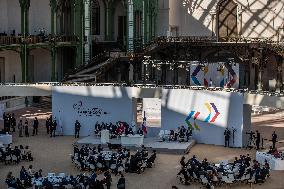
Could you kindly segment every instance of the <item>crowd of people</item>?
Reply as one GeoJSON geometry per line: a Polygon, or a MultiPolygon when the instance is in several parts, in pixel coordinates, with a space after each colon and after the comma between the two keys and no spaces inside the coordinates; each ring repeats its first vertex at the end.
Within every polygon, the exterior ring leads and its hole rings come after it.
{"type": "MultiPolygon", "coordinates": [[[[55,174],[51,173],[46,176],[43,176],[43,170],[34,171],[33,167],[34,166],[30,165],[27,171],[23,165],[20,172],[20,178],[14,177],[12,172],[8,172],[5,182],[8,188],[15,189],[24,189],[33,187],[34,188],[40,188],[51,189],[56,188],[63,189],[67,188],[80,189],[86,188],[101,189],[105,188],[110,189],[112,182],[112,178],[111,173],[107,170],[102,174],[104,175],[103,179],[99,180],[95,171],[89,175],[84,174],[80,174],[76,176],[70,175],[66,176],[65,173],[62,173],[57,176],[55,174]]],[[[125,189],[126,182],[123,174],[120,171],[119,173],[118,173],[120,177],[117,183],[117,189],[125,189]]]]}
{"type": "Polygon", "coordinates": [[[4,117],[2,117],[4,121],[4,130],[2,131],[10,133],[11,132],[15,132],[16,130],[16,119],[14,113],[13,114],[9,113],[5,113],[4,111],[3,116],[4,117]]]}
{"type": "Polygon", "coordinates": [[[119,121],[114,124],[110,122],[111,123],[107,123],[101,122],[103,123],[96,122],[95,127],[95,134],[98,135],[99,135],[102,130],[107,130],[110,132],[110,136],[111,138],[115,138],[123,134],[128,135],[132,135],[136,134],[143,135],[147,134],[147,131],[141,127],[140,129],[140,126],[136,132],[133,131],[133,129],[128,123],[119,121]]]}
{"type": "Polygon", "coordinates": [[[30,151],[29,146],[25,146],[25,148],[23,145],[17,146],[16,145],[13,149],[10,144],[6,147],[2,146],[1,148],[0,146],[0,162],[4,162],[6,164],[4,165],[13,164],[11,163],[19,164],[21,160],[22,161],[33,161],[33,158],[31,150],[30,151]]]}
{"type": "Polygon", "coordinates": [[[115,151],[107,150],[103,149],[100,144],[96,147],[91,148],[90,146],[86,145],[80,148],[74,145],[74,153],[72,156],[72,160],[76,165],[78,167],[83,170],[100,171],[110,170],[116,174],[119,172],[124,172],[139,173],[143,172],[147,168],[151,168],[155,161],[156,157],[156,153],[155,149],[149,157],[148,151],[143,146],[141,150],[138,150],[135,154],[131,155],[130,151],[124,148],[119,148],[115,151]]]}
{"type": "Polygon", "coordinates": [[[227,184],[231,184],[239,182],[256,183],[263,183],[270,175],[270,167],[267,161],[266,161],[264,166],[261,166],[260,163],[255,160],[252,160],[248,153],[247,155],[240,155],[240,157],[235,157],[235,161],[231,163],[211,164],[205,159],[201,161],[198,160],[195,155],[186,162],[184,155],[180,161],[181,169],[178,174],[178,176],[181,182],[189,186],[191,182],[196,181],[201,183],[210,189],[217,185],[227,184]]]}
{"type": "MultiPolygon", "coordinates": [[[[29,122],[27,119],[23,122],[22,118],[18,121],[18,125],[14,114],[6,113],[4,111],[3,116],[4,124],[4,128],[3,132],[6,133],[16,132],[16,128],[18,129],[19,133],[19,137],[24,137],[22,136],[29,137],[30,137],[30,129],[29,122]]],[[[38,135],[39,122],[37,118],[38,117],[35,117],[32,123],[32,136],[38,135]]]]}
{"type": "MultiPolygon", "coordinates": [[[[45,123],[46,129],[46,133],[50,135],[50,137],[55,137],[56,135],[56,131],[58,128],[57,129],[58,125],[56,119],[53,120],[52,115],[49,116],[51,117],[47,117],[46,120],[46,125],[45,123]]],[[[61,130],[61,134],[63,133],[61,130]]]]}
{"type": "MultiPolygon", "coordinates": [[[[38,135],[39,125],[39,121],[37,117],[36,117],[30,123],[26,118],[25,120],[19,119],[17,123],[14,113],[5,113],[4,111],[3,115],[4,125],[3,134],[14,132],[18,129],[18,136],[21,137],[30,137],[31,135],[34,136],[38,135]],[[31,132],[31,128],[32,126],[32,130],[31,132]]],[[[50,137],[54,137],[56,136],[56,132],[63,134],[63,131],[58,131],[63,128],[58,128],[58,125],[56,119],[53,120],[52,115],[48,116],[50,117],[47,117],[45,125],[46,129],[46,133],[50,135],[50,137]]]]}

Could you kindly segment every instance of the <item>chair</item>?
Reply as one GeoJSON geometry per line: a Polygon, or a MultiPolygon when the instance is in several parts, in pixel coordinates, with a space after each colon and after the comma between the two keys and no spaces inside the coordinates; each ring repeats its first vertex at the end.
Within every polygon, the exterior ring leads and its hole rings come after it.
{"type": "Polygon", "coordinates": [[[97,167],[100,168],[104,167],[103,166],[102,163],[97,163],[97,167]]]}
{"type": "Polygon", "coordinates": [[[193,173],[193,178],[196,180],[198,180],[198,178],[196,174],[195,173],[194,171],[193,173]]]}
{"type": "Polygon", "coordinates": [[[7,162],[11,162],[12,160],[11,156],[9,155],[8,154],[5,158],[6,163],[7,162]]]}
{"type": "Polygon", "coordinates": [[[228,160],[223,160],[219,162],[221,163],[219,164],[223,165],[227,165],[228,164],[228,160]]]}
{"type": "Polygon", "coordinates": [[[110,167],[111,170],[115,170],[117,166],[116,164],[111,164],[110,167]]]}
{"type": "Polygon", "coordinates": [[[75,166],[77,167],[81,167],[81,163],[77,160],[74,160],[75,166]]]}
{"type": "Polygon", "coordinates": [[[64,178],[65,177],[65,173],[59,173],[59,175],[57,176],[64,178]]]}
{"type": "Polygon", "coordinates": [[[251,188],[253,183],[254,184],[256,182],[255,177],[255,172],[252,177],[253,178],[248,179],[247,181],[248,185],[249,183],[251,188]]]}
{"type": "Polygon", "coordinates": [[[94,164],[90,164],[89,167],[91,170],[95,170],[96,168],[94,164]]]}
{"type": "Polygon", "coordinates": [[[55,177],[55,173],[48,173],[47,177],[55,177]]]}
{"type": "Polygon", "coordinates": [[[200,179],[202,184],[205,185],[207,185],[209,183],[207,178],[203,175],[200,175],[200,179]]]}
{"type": "Polygon", "coordinates": [[[119,166],[118,168],[118,172],[124,172],[125,170],[126,169],[122,166],[119,166]]]}
{"type": "Polygon", "coordinates": [[[160,130],[159,134],[157,135],[161,138],[163,138],[165,134],[165,131],[164,130],[160,130]]]}
{"type": "Polygon", "coordinates": [[[12,160],[13,162],[17,162],[17,156],[16,155],[12,155],[12,160]]]}
{"type": "Polygon", "coordinates": [[[100,131],[96,134],[97,133],[94,134],[95,138],[100,138],[101,136],[101,131],[100,131]]]}
{"type": "Polygon", "coordinates": [[[228,174],[228,176],[222,176],[222,177],[221,181],[228,185],[233,184],[235,180],[234,177],[234,175],[232,174],[228,174]]]}

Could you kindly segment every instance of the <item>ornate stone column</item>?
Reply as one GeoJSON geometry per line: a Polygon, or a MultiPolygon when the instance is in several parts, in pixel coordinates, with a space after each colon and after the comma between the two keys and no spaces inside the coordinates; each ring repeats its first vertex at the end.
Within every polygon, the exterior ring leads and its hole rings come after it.
{"type": "Polygon", "coordinates": [[[27,82],[29,81],[28,70],[28,57],[29,51],[27,45],[27,41],[26,39],[29,33],[29,14],[30,0],[19,0],[20,5],[21,9],[21,26],[22,40],[20,56],[21,60],[22,74],[22,82],[26,83],[27,82]]]}
{"type": "Polygon", "coordinates": [[[51,44],[51,58],[52,62],[51,71],[51,81],[53,82],[57,81],[56,74],[57,67],[56,63],[57,51],[55,43],[56,31],[56,23],[57,18],[56,14],[57,8],[57,0],[50,0],[51,16],[51,35],[52,39],[51,44]]]}
{"type": "Polygon", "coordinates": [[[284,61],[283,57],[278,55],[277,57],[276,55],[277,66],[277,70],[276,85],[276,90],[277,92],[281,92],[282,90],[283,85],[282,82],[283,84],[282,77],[282,69],[283,59],[284,61]]]}
{"type": "Polygon", "coordinates": [[[83,33],[83,19],[84,11],[83,4],[83,0],[74,0],[74,5],[75,19],[74,17],[75,23],[75,35],[77,36],[78,40],[76,48],[76,66],[78,66],[84,62],[83,59],[83,45],[84,47],[83,40],[84,40],[83,33]]]}

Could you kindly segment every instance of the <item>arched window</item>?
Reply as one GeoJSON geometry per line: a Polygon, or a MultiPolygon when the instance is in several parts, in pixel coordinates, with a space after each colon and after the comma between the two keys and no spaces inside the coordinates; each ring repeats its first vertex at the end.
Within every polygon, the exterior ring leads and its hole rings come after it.
{"type": "Polygon", "coordinates": [[[218,34],[220,38],[225,37],[234,37],[238,35],[237,28],[237,4],[232,0],[223,0],[219,3],[218,10],[218,34]]]}
{"type": "Polygon", "coordinates": [[[92,0],[91,3],[91,31],[92,35],[100,35],[100,6],[98,0],[92,0]]]}

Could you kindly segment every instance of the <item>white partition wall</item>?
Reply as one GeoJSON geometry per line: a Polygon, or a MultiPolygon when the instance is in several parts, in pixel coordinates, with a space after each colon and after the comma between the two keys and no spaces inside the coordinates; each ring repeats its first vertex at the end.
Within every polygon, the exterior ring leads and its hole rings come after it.
{"type": "Polygon", "coordinates": [[[129,96],[126,88],[114,87],[73,87],[70,86],[66,87],[53,87],[52,104],[52,110],[54,118],[58,121],[61,117],[63,128],[64,135],[73,135],[75,131],[74,130],[74,125],[76,120],[79,120],[82,126],[81,131],[81,136],[85,136],[92,135],[94,130],[95,123],[98,121],[107,123],[111,122],[114,123],[118,121],[124,121],[130,123],[132,116],[132,100],[129,96]]]}
{"type": "Polygon", "coordinates": [[[223,145],[224,143],[224,130],[228,127],[232,132],[232,127],[237,129],[235,136],[235,147],[242,147],[243,110],[243,97],[240,93],[217,92],[181,89],[172,89],[168,90],[164,89],[162,97],[162,127],[165,129],[169,129],[176,128],[181,125],[188,126],[193,128],[193,138],[200,143],[223,145]]]}
{"type": "MultiPolygon", "coordinates": [[[[151,137],[155,136],[160,129],[167,130],[171,129],[176,130],[178,126],[193,127],[193,138],[199,143],[222,145],[224,144],[224,130],[228,127],[231,131],[236,128],[234,147],[241,147],[243,143],[243,95],[239,93],[233,93],[217,91],[205,91],[182,89],[163,89],[159,88],[153,89],[144,89],[132,87],[96,86],[85,86],[63,87],[53,87],[52,109],[55,119],[61,120],[63,127],[63,131],[65,135],[74,135],[74,122],[78,119],[82,125],[81,132],[82,136],[92,135],[96,121],[109,123],[110,122],[114,123],[118,121],[124,121],[131,124],[133,117],[133,102],[132,98],[160,98],[161,106],[161,125],[156,127],[152,126],[148,128],[150,130],[149,135],[151,137]]],[[[159,114],[155,109],[155,115],[159,114]]]]}

